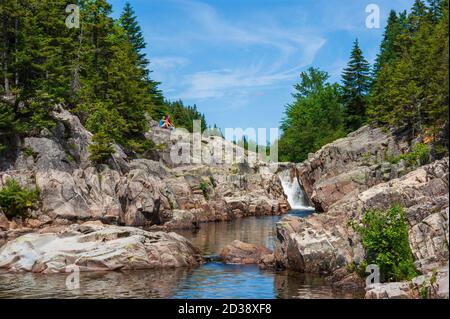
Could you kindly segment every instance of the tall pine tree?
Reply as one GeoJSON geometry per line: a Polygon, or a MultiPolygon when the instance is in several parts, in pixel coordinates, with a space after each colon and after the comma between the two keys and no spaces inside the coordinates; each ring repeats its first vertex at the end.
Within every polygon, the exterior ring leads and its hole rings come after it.
{"type": "Polygon", "coordinates": [[[370,70],[370,66],[366,59],[364,58],[362,50],[360,49],[358,40],[355,40],[350,60],[342,75],[343,89],[342,100],[345,110],[345,125],[348,131],[354,131],[363,125],[366,120],[366,112],[367,96],[369,92],[371,84],[370,70]]]}

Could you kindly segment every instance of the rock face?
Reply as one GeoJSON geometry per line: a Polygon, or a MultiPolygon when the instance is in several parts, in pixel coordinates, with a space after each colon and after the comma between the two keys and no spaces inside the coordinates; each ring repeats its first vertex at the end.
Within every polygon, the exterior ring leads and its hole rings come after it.
{"type": "MultiPolygon", "coordinates": [[[[58,124],[52,132],[45,130],[37,137],[14,140],[7,152],[0,154],[0,189],[9,177],[28,187],[39,187],[41,194],[40,208],[31,213],[30,224],[17,222],[19,227],[40,227],[47,224],[66,225],[88,221],[100,221],[108,224],[138,227],[151,227],[164,230],[179,228],[192,228],[203,222],[228,220],[246,216],[282,214],[290,208],[285,196],[275,168],[261,161],[251,164],[234,162],[230,164],[215,162],[208,166],[197,160],[190,149],[188,153],[188,162],[174,163],[172,153],[191,139],[193,135],[184,133],[173,136],[169,131],[159,128],[156,122],[150,121],[151,129],[147,135],[157,143],[159,161],[144,159],[131,159],[116,145],[116,151],[107,165],[93,165],[89,159],[88,147],[93,135],[84,128],[77,117],[60,107],[53,115],[58,124]]],[[[200,146],[203,154],[212,154],[221,143],[238,151],[238,147],[216,136],[206,137],[200,139],[200,146]]],[[[0,231],[8,231],[12,227],[0,217],[0,231]]]]}
{"type": "Polygon", "coordinates": [[[78,266],[81,271],[103,271],[168,268],[187,267],[193,267],[202,262],[200,251],[184,238],[174,233],[157,232],[153,233],[129,227],[106,226],[97,222],[89,222],[79,225],[73,225],[58,233],[36,233],[28,234],[6,243],[0,250],[0,267],[12,272],[27,271],[38,273],[53,273],[66,272],[68,266],[78,266]]]}
{"type": "Polygon", "coordinates": [[[326,212],[332,204],[347,196],[352,197],[356,193],[363,191],[379,183],[385,182],[406,174],[406,169],[403,162],[396,165],[389,164],[386,157],[399,155],[408,148],[408,144],[399,134],[395,135],[389,132],[385,132],[381,129],[365,126],[343,138],[325,146],[316,153],[310,154],[309,159],[298,165],[298,176],[310,200],[319,212],[326,212]]]}
{"type": "Polygon", "coordinates": [[[277,242],[275,252],[275,258],[280,266],[305,272],[321,273],[330,274],[354,262],[358,263],[364,259],[364,251],[359,238],[348,225],[348,220],[359,220],[364,212],[370,209],[386,209],[397,202],[405,208],[410,226],[409,236],[411,249],[417,262],[417,266],[419,270],[426,273],[435,268],[448,264],[448,244],[449,240],[448,219],[449,208],[448,201],[448,172],[449,160],[448,158],[420,168],[402,177],[386,183],[379,184],[352,197],[345,198],[331,206],[326,214],[317,214],[305,219],[293,217],[287,217],[277,224],[277,242]]]}
{"type": "Polygon", "coordinates": [[[427,299],[449,299],[449,267],[436,270],[435,274],[429,274],[417,277],[409,282],[400,282],[380,284],[375,284],[371,285],[366,288],[366,299],[416,299],[420,298],[427,299]]]}
{"type": "Polygon", "coordinates": [[[222,249],[220,256],[225,263],[232,264],[260,264],[269,265],[273,260],[273,255],[272,251],[265,247],[260,247],[256,245],[246,243],[236,240],[222,249]]]}

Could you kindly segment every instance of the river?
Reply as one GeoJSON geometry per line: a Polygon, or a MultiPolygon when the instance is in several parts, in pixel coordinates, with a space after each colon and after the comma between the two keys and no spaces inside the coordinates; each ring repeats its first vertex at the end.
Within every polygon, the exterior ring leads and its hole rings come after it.
{"type": "MultiPolygon", "coordinates": [[[[67,275],[47,275],[26,273],[16,274],[0,273],[0,298],[159,298],[184,298],[188,299],[209,298],[269,299],[280,298],[286,299],[297,298],[360,298],[364,296],[361,291],[353,292],[334,290],[322,277],[288,271],[272,271],[260,270],[258,266],[227,265],[217,262],[210,262],[194,269],[184,269],[157,271],[153,270],[93,273],[81,273],[80,289],[68,290],[65,283],[67,275]]],[[[229,222],[204,224],[199,231],[180,231],[179,233],[191,240],[206,255],[216,255],[226,245],[236,239],[246,242],[274,248],[274,225],[281,217],[250,217],[229,222]]],[[[306,216],[308,211],[293,211],[292,214],[306,216]]]]}

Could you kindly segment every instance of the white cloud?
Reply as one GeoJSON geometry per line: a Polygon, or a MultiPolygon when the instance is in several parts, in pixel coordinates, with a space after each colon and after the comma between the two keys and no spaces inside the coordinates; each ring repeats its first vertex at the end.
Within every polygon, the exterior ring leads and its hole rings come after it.
{"type": "Polygon", "coordinates": [[[269,88],[275,86],[281,82],[295,78],[302,68],[312,63],[316,54],[326,41],[324,38],[306,32],[302,34],[301,30],[281,28],[273,24],[265,24],[259,20],[257,24],[246,19],[242,24],[229,21],[222,17],[210,6],[206,4],[192,1],[177,1],[184,9],[187,15],[201,32],[195,33],[191,32],[177,35],[184,41],[192,42],[205,41],[210,45],[223,46],[236,46],[237,49],[243,47],[248,48],[252,46],[263,46],[270,50],[276,50],[278,54],[277,58],[273,58],[269,63],[263,63],[261,59],[251,65],[237,66],[228,69],[208,70],[184,76],[184,90],[178,97],[185,99],[214,99],[234,95],[241,97],[254,94],[255,89],[269,88]]]}
{"type": "Polygon", "coordinates": [[[151,62],[153,70],[164,71],[175,68],[182,67],[188,65],[190,61],[187,58],[181,57],[167,56],[169,57],[157,57],[153,58],[151,62]]]}

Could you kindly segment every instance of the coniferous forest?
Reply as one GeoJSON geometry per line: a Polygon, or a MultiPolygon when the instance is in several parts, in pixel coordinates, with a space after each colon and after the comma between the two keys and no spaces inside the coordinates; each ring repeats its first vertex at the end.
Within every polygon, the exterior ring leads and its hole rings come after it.
{"type": "Polygon", "coordinates": [[[112,142],[120,144],[127,153],[139,156],[147,153],[155,146],[143,137],[148,128],[148,115],[157,120],[170,113],[176,126],[192,129],[192,119],[202,120],[202,127],[207,128],[204,116],[198,112],[196,107],[184,106],[182,102],[168,102],[158,87],[159,83],[151,79],[151,64],[144,51],[146,44],[132,7],[128,2],[117,20],[111,18],[112,6],[105,0],[78,0],[81,22],[79,28],[67,28],[65,19],[68,14],[65,10],[69,2],[62,0],[1,0],[0,13],[2,26],[0,34],[0,55],[1,69],[0,102],[0,132],[5,134],[18,133],[23,136],[34,136],[44,128],[52,128],[55,124],[50,115],[56,105],[62,105],[80,118],[83,125],[94,134],[94,146],[105,151],[112,142]]]}
{"type": "Polygon", "coordinates": [[[280,156],[283,161],[301,162],[307,158],[308,154],[316,151],[326,144],[351,132],[366,124],[401,130],[406,129],[412,140],[420,136],[433,142],[435,156],[439,158],[448,154],[449,78],[449,31],[448,0],[416,0],[410,12],[391,12],[375,64],[371,66],[367,61],[357,40],[355,41],[347,67],[343,71],[341,84],[329,84],[327,72],[312,68],[301,74],[301,82],[295,86],[294,102],[287,105],[282,125],[283,134],[279,142],[280,156]]]}

